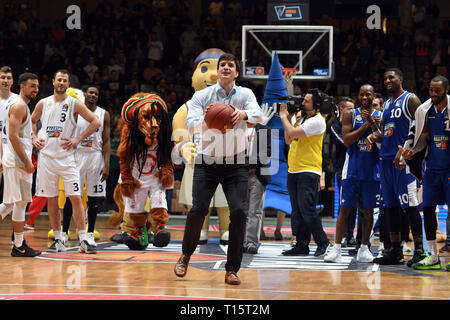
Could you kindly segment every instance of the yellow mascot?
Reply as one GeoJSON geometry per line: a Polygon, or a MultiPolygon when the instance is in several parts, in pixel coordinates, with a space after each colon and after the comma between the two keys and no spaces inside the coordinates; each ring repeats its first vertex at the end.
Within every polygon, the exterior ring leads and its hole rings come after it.
{"type": "MultiPolygon", "coordinates": [[[[173,134],[175,141],[175,149],[179,152],[186,162],[181,184],[179,198],[179,203],[186,205],[189,210],[192,206],[192,189],[194,166],[193,164],[195,156],[195,140],[189,134],[185,126],[185,122],[189,105],[189,101],[181,106],[175,114],[172,122],[173,134]]],[[[196,92],[203,89],[208,86],[216,84],[218,79],[217,70],[218,59],[225,52],[216,48],[210,48],[200,53],[198,57],[195,59],[196,67],[192,77],[192,86],[196,92]]],[[[211,202],[209,212],[204,222],[201,233],[199,244],[206,244],[208,240],[209,219],[212,208],[216,208],[219,222],[220,240],[220,244],[228,244],[229,210],[227,202],[221,185],[219,185],[211,202]]]]}

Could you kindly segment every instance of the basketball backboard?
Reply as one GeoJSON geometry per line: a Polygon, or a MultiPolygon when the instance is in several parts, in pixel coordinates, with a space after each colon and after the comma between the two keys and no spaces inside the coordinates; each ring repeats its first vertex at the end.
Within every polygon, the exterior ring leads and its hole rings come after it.
{"type": "Polygon", "coordinates": [[[270,68],[275,51],[276,51],[282,68],[293,68],[298,69],[298,73],[293,76],[293,80],[307,80],[328,81],[333,80],[334,74],[333,51],[333,26],[281,25],[244,25],[242,28],[242,66],[241,71],[243,79],[259,79],[263,80],[267,79],[270,68]]]}

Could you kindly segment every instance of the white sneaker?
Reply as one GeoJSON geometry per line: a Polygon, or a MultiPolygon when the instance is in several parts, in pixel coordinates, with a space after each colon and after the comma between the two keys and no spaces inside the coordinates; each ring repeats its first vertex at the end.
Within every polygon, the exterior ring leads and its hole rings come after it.
{"type": "Polygon", "coordinates": [[[378,251],[377,258],[381,258],[383,255],[384,245],[385,244],[381,243],[378,249],[378,251]]]}
{"type": "Polygon", "coordinates": [[[62,239],[64,246],[68,246],[69,242],[69,237],[67,233],[66,232],[62,232],[62,235],[63,239],[62,239]]]}
{"type": "Polygon", "coordinates": [[[63,252],[67,249],[66,248],[62,240],[58,239],[56,239],[52,244],[51,246],[46,249],[46,252],[55,253],[59,252],[63,252]]]}
{"type": "Polygon", "coordinates": [[[87,236],[87,240],[89,244],[96,247],[97,245],[95,241],[95,237],[94,232],[89,232],[85,235],[87,236]]]}
{"type": "Polygon", "coordinates": [[[84,240],[80,242],[79,252],[89,254],[94,254],[98,251],[97,250],[96,246],[91,246],[93,245],[89,244],[87,240],[84,240]]]}
{"type": "Polygon", "coordinates": [[[373,261],[374,258],[371,252],[368,248],[367,246],[363,246],[362,244],[357,253],[357,259],[356,257],[357,262],[366,263],[374,262],[373,261]]]}
{"type": "Polygon", "coordinates": [[[332,248],[327,251],[324,258],[324,262],[335,263],[340,263],[342,260],[341,253],[341,249],[338,245],[334,244],[332,248]]]}

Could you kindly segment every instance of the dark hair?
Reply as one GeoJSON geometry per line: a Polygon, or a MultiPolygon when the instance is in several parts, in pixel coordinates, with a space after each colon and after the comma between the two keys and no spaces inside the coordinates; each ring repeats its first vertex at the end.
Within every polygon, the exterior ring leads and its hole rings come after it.
{"type": "Polygon", "coordinates": [[[69,75],[69,73],[67,69],[61,69],[57,70],[54,74],[53,79],[57,78],[56,77],[56,74],[59,73],[65,74],[69,75]]]}
{"type": "Polygon", "coordinates": [[[33,80],[38,80],[38,76],[36,74],[32,73],[24,73],[20,75],[18,79],[18,83],[21,84],[26,82],[30,79],[33,80]]]}
{"type": "Polygon", "coordinates": [[[338,105],[340,108],[344,108],[344,104],[349,103],[355,104],[355,100],[349,97],[343,96],[345,97],[341,97],[339,101],[338,105]]]}
{"type": "Polygon", "coordinates": [[[432,82],[442,82],[444,86],[444,88],[448,88],[449,86],[449,82],[447,78],[441,75],[436,75],[438,76],[433,77],[431,81],[432,82]]]}
{"type": "Polygon", "coordinates": [[[385,70],[385,73],[391,71],[396,73],[399,77],[403,78],[403,73],[400,69],[396,68],[389,68],[385,70]]]}
{"type": "Polygon", "coordinates": [[[8,66],[3,66],[0,68],[0,72],[5,73],[12,73],[12,68],[8,66]]]}
{"type": "Polygon", "coordinates": [[[240,70],[240,63],[236,56],[230,53],[225,53],[221,55],[218,60],[217,69],[219,68],[220,63],[222,60],[229,61],[234,61],[236,65],[236,69],[238,73],[240,70]]]}
{"type": "Polygon", "coordinates": [[[318,110],[322,106],[323,100],[324,100],[321,91],[317,88],[313,88],[315,89],[309,89],[307,92],[307,94],[312,94],[313,104],[314,109],[318,110]]]}
{"type": "Polygon", "coordinates": [[[95,88],[99,93],[100,91],[100,90],[98,86],[94,85],[89,85],[83,90],[81,91],[86,92],[91,88],[95,88]]]}

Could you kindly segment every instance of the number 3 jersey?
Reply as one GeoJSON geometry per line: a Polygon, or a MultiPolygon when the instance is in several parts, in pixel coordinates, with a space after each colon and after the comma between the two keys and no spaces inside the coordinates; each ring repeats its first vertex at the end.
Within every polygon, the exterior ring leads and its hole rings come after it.
{"type": "Polygon", "coordinates": [[[385,102],[382,117],[384,125],[383,139],[381,145],[380,155],[382,159],[393,160],[398,152],[398,145],[403,146],[404,143],[408,136],[410,124],[412,120],[412,117],[409,112],[407,105],[408,105],[408,101],[412,93],[406,91],[394,100],[391,98],[385,102]]]}
{"type": "Polygon", "coordinates": [[[60,138],[73,138],[76,127],[76,122],[74,118],[74,111],[76,99],[68,95],[62,102],[55,102],[53,95],[43,99],[43,105],[42,114],[40,119],[42,126],[41,130],[45,133],[46,142],[44,147],[40,151],[40,153],[52,158],[63,158],[74,154],[74,149],[68,150],[64,150],[61,144],[65,141],[60,138]]]}
{"type": "MultiPolygon", "coordinates": [[[[375,144],[373,146],[371,150],[368,150],[366,143],[367,136],[372,133],[372,129],[368,128],[356,143],[352,144],[347,148],[345,161],[342,173],[342,180],[351,178],[356,180],[367,181],[380,181],[379,166],[379,150],[375,144]]],[[[360,109],[352,109],[353,123],[353,131],[359,129],[366,121],[361,115],[360,109]]],[[[377,110],[373,110],[371,117],[381,116],[381,112],[377,110]]]]}

